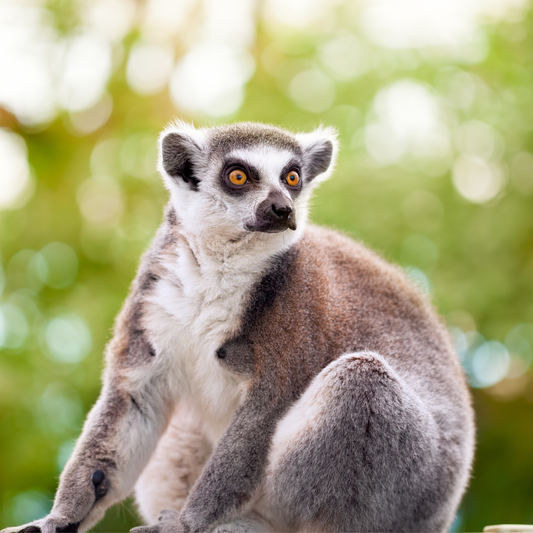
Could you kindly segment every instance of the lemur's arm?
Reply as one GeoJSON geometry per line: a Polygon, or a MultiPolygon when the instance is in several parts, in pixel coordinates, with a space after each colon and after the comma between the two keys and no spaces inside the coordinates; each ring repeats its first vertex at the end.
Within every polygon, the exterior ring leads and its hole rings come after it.
{"type": "Polygon", "coordinates": [[[57,533],[67,531],[85,531],[101,519],[109,506],[128,496],[166,426],[173,403],[171,389],[166,382],[165,370],[145,338],[141,322],[142,300],[142,276],[133,284],[133,290],[117,320],[115,335],[108,347],[107,362],[103,388],[100,397],[89,414],[72,455],[61,476],[53,507],[49,515],[44,518],[23,526],[5,529],[2,533],[27,532],[57,533]]]}
{"type": "Polygon", "coordinates": [[[252,393],[236,414],[233,421],[218,445],[214,453],[191,492],[181,514],[180,523],[187,533],[208,531],[215,525],[234,517],[249,500],[260,483],[266,467],[270,445],[277,423],[284,408],[276,401],[265,403],[264,395],[252,393]]]}
{"type": "Polygon", "coordinates": [[[136,527],[131,533],[197,533],[210,531],[218,524],[228,521],[237,515],[251,498],[260,483],[266,468],[270,444],[278,421],[289,404],[288,400],[277,397],[275,390],[265,390],[259,385],[256,389],[252,383],[245,401],[236,412],[231,424],[220,441],[193,488],[180,514],[175,511],[163,511],[157,525],[136,527]]]}

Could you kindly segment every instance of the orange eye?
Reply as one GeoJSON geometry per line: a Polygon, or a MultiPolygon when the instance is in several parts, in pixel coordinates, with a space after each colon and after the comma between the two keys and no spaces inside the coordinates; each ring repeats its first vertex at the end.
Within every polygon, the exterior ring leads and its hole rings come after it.
{"type": "Polygon", "coordinates": [[[292,171],[287,174],[286,179],[287,184],[293,187],[294,187],[298,185],[300,181],[300,177],[299,176],[295,171],[292,171]]]}
{"type": "Polygon", "coordinates": [[[229,178],[230,182],[235,185],[240,186],[245,184],[248,180],[247,175],[241,170],[235,170],[230,173],[229,178]]]}

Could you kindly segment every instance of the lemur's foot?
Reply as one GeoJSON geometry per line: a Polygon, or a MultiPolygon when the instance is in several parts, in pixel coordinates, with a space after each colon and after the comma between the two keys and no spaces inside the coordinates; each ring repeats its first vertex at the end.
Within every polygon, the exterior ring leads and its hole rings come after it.
{"type": "Polygon", "coordinates": [[[56,516],[48,515],[48,516],[30,523],[15,527],[5,528],[0,533],[77,533],[79,525],[79,523],[71,523],[68,519],[56,516]]]}
{"type": "Polygon", "coordinates": [[[136,527],[130,530],[130,533],[184,533],[184,529],[179,520],[180,512],[173,510],[163,510],[160,514],[158,523],[153,525],[136,527]]]}

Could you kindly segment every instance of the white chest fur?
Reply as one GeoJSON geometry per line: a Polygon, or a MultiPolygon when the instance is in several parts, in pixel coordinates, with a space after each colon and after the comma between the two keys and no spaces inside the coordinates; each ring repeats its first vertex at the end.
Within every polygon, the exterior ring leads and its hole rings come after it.
{"type": "Polygon", "coordinates": [[[190,403],[204,420],[206,427],[213,439],[219,438],[227,425],[244,392],[243,378],[236,376],[220,365],[215,353],[225,341],[239,331],[251,289],[261,275],[265,264],[265,257],[252,257],[248,254],[237,254],[223,259],[192,251],[188,245],[179,244],[176,258],[164,264],[166,275],[158,281],[154,291],[148,299],[150,311],[147,333],[156,350],[158,357],[164,360],[164,365],[172,376],[173,386],[181,399],[190,403]]]}

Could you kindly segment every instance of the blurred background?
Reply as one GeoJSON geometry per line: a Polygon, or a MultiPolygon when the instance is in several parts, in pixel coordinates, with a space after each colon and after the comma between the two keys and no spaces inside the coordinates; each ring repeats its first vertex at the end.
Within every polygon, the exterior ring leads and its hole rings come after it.
{"type": "MultiPolygon", "coordinates": [[[[302,132],[323,123],[338,128],[342,147],[336,175],[317,192],[312,213],[314,222],[335,227],[361,240],[404,268],[445,317],[472,388],[477,415],[478,447],[472,480],[452,530],[479,531],[489,523],[533,523],[533,378],[531,369],[533,334],[533,14],[528,0],[18,0],[0,0],[0,526],[16,525],[43,516],[50,508],[58,477],[89,409],[99,394],[103,350],[142,253],[159,225],[167,195],[155,171],[157,133],[176,116],[203,125],[240,120],[269,122],[302,132]]],[[[111,509],[94,531],[125,531],[139,522],[131,501],[111,509]]]]}

